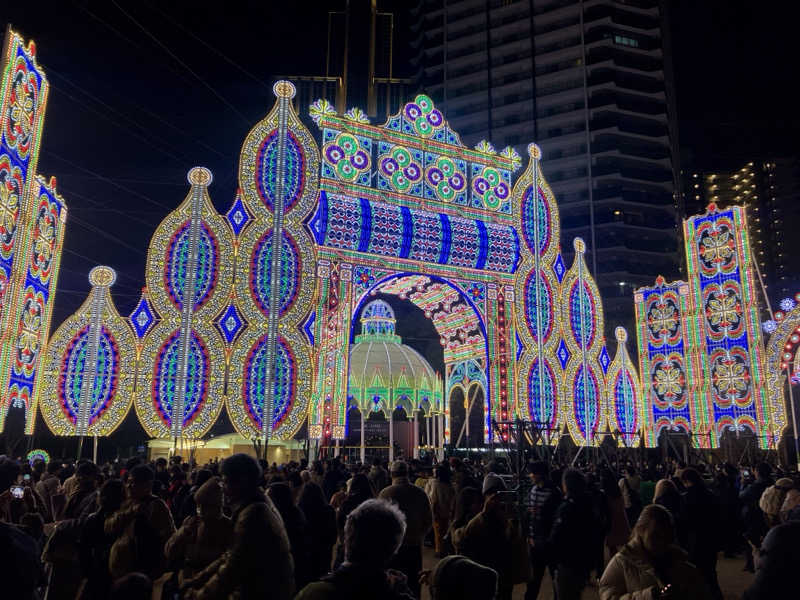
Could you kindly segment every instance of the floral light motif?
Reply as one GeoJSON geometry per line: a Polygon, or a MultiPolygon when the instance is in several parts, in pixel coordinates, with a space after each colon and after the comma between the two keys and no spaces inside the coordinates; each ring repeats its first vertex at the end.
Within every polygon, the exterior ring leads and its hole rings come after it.
{"type": "Polygon", "coordinates": [[[347,181],[355,181],[361,173],[368,171],[371,165],[370,157],[361,147],[357,138],[349,133],[341,132],[334,141],[323,145],[323,154],[326,161],[334,167],[337,176],[341,179],[347,181]]]}
{"type": "Polygon", "coordinates": [[[8,106],[6,110],[6,140],[11,148],[16,149],[21,159],[26,159],[31,148],[34,132],[34,117],[38,99],[39,89],[36,74],[28,68],[27,62],[23,56],[18,56],[12,69],[11,86],[8,106]]]}
{"type": "Polygon", "coordinates": [[[344,113],[344,118],[350,121],[362,124],[369,124],[369,119],[366,113],[361,109],[357,107],[353,107],[344,113]]]}
{"type": "Polygon", "coordinates": [[[669,402],[676,400],[682,396],[685,383],[685,379],[681,367],[674,361],[670,361],[657,368],[654,373],[653,378],[654,385],[657,395],[661,398],[669,402]]]}
{"type": "Polygon", "coordinates": [[[426,170],[426,179],[431,186],[435,188],[437,197],[446,202],[450,202],[460,193],[466,188],[466,181],[464,175],[457,167],[454,161],[447,157],[438,157],[433,165],[429,166],[426,170]]]}
{"type": "Polygon", "coordinates": [[[431,137],[444,123],[444,118],[439,110],[434,108],[433,102],[427,95],[419,94],[412,103],[405,104],[404,115],[413,125],[413,127],[417,134],[423,137],[431,137]]]}
{"type": "Polygon", "coordinates": [[[328,100],[324,99],[319,99],[310,105],[309,109],[309,113],[314,123],[318,125],[323,117],[336,114],[336,111],[328,100]]]}
{"type": "Polygon", "coordinates": [[[413,160],[411,154],[405,147],[399,146],[393,146],[388,156],[381,157],[380,166],[381,172],[388,178],[395,190],[404,193],[408,191],[421,180],[422,172],[420,165],[413,160]]]}
{"type": "Polygon", "coordinates": [[[745,362],[746,354],[740,349],[735,349],[731,351],[722,350],[715,352],[712,356],[711,378],[716,395],[729,402],[746,400],[749,396],[750,390],[750,374],[745,362]]]}
{"type": "Polygon", "coordinates": [[[662,300],[653,304],[647,315],[647,324],[653,337],[658,338],[666,337],[670,338],[674,336],[678,329],[679,323],[677,308],[672,300],[662,300]]]}
{"type": "Polygon", "coordinates": [[[472,185],[473,191],[482,201],[484,206],[493,210],[499,208],[504,201],[508,200],[510,193],[509,186],[502,178],[498,170],[492,167],[487,166],[482,171],[478,177],[473,178],[472,185]]]}
{"type": "Polygon", "coordinates": [[[375,278],[370,268],[363,266],[359,266],[354,269],[353,278],[354,282],[365,290],[371,288],[375,282],[375,278]]]}

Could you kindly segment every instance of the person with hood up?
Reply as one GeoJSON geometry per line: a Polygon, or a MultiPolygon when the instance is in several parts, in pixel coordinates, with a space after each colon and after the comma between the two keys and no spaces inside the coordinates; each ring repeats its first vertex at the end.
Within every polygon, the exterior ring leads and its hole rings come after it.
{"type": "Polygon", "coordinates": [[[601,600],[704,600],[711,597],[701,573],[687,559],[687,555],[675,542],[672,516],[663,506],[652,504],[643,509],[632,533],[630,541],[611,559],[600,580],[599,593],[601,600]]]}

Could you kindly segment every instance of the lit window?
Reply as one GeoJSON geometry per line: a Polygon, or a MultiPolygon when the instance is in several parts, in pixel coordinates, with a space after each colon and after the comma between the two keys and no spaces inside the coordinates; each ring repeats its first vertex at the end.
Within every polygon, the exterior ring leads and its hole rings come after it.
{"type": "Polygon", "coordinates": [[[631,47],[638,48],[640,43],[636,40],[625,36],[618,35],[614,35],[613,39],[615,44],[618,44],[631,47]]]}

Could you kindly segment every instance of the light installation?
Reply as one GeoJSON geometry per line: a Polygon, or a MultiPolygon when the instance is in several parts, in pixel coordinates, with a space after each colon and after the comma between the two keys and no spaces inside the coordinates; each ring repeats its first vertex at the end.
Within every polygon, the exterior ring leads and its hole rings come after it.
{"type": "Polygon", "coordinates": [[[92,288],[82,306],[59,327],[53,335],[44,355],[40,371],[41,412],[48,427],[58,435],[105,436],[112,432],[122,421],[130,409],[134,388],[136,352],[133,332],[127,320],[119,315],[109,291],[116,279],[116,273],[110,267],[100,266],[91,270],[89,278],[92,288]]]}
{"type": "MultiPolygon", "coordinates": [[[[639,337],[640,371],[644,378],[643,410],[647,412],[643,423],[649,445],[654,445],[660,432],[665,428],[692,434],[695,446],[717,448],[724,430],[736,432],[748,430],[754,434],[762,448],[774,448],[786,424],[783,403],[775,400],[777,381],[769,381],[758,319],[758,306],[745,211],[740,207],[721,209],[712,203],[704,214],[689,218],[683,223],[689,283],[666,284],[661,277],[654,288],[637,289],[635,296],[639,337]]],[[[781,381],[779,392],[782,399],[783,386],[781,381]]]]}
{"type": "Polygon", "coordinates": [[[11,406],[25,409],[25,433],[33,433],[38,396],[37,375],[42,350],[48,337],[52,312],[52,300],[58,275],[67,211],[63,198],[57,193],[55,177],[47,180],[36,174],[48,88],[48,84],[43,71],[36,61],[36,48],[32,41],[26,46],[20,36],[9,29],[3,46],[0,81],[0,433],[4,428],[6,417],[11,406]]]}
{"type": "MultiPolygon", "coordinates": [[[[361,110],[338,115],[324,99],[309,108],[323,140],[320,150],[291,107],[295,87],[284,81],[275,84],[276,106],[250,131],[241,150],[238,194],[225,216],[215,213],[208,194],[212,174],[199,166],[189,172],[190,191],[181,205],[159,225],[150,244],[144,293],[129,319],[136,372],[134,406],[147,433],[153,437],[189,439],[204,436],[225,405],[238,433],[254,441],[292,437],[306,423],[309,437],[321,440],[345,440],[349,411],[373,412],[375,395],[382,410],[402,406],[411,418],[427,417],[428,438],[440,446],[450,440],[450,394],[467,392],[483,399],[484,441],[494,438],[493,420],[529,419],[548,430],[551,443],[565,432],[579,444],[597,444],[609,427],[627,431],[638,422],[638,396],[629,389],[636,376],[625,359],[612,373],[621,374],[623,383],[607,388],[606,377],[611,362],[604,342],[602,300],[583,259],[585,244],[577,238],[574,264],[567,270],[559,249],[560,226],[556,201],[539,167],[539,149],[531,144],[529,165],[515,183],[511,177],[522,161],[511,147],[498,153],[487,141],[467,149],[428,96],[419,95],[382,126],[371,125],[361,110]],[[442,382],[430,375],[414,383],[361,377],[351,354],[357,315],[376,311],[375,294],[394,294],[417,305],[432,322],[442,343],[445,366],[442,382]],[[620,392],[609,400],[607,389],[620,392]]],[[[53,341],[52,356],[65,356],[69,344],[66,334],[53,341]]],[[[57,432],[69,433],[68,419],[46,419],[57,432]]],[[[109,407],[125,407],[125,399],[106,396],[109,407]]],[[[81,406],[90,398],[85,394],[78,399],[77,413],[95,410],[81,406]]]]}

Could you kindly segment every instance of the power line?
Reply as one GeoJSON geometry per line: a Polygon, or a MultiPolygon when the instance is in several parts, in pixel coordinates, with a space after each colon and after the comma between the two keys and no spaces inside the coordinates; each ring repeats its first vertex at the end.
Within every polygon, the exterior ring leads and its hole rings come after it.
{"type": "Polygon", "coordinates": [[[166,13],[162,11],[156,6],[146,1],[146,5],[166,19],[173,25],[205,47],[213,53],[266,89],[271,92],[272,88],[270,85],[247,70],[238,63],[226,55],[221,51],[204,40],[185,27],[166,13]]]}
{"type": "Polygon", "coordinates": [[[116,0],[112,0],[113,5],[121,12],[149,37],[155,43],[160,47],[185,69],[191,74],[205,87],[227,106],[249,126],[252,122],[232,104],[227,100],[212,86],[204,79],[196,73],[153,34],[151,33],[132,16],[119,5],[116,0]]]}
{"type": "Polygon", "coordinates": [[[118,237],[111,234],[88,222],[73,215],[70,219],[78,225],[94,233],[119,245],[129,250],[142,256],[145,256],[145,252],[125,242],[118,237]]]}
{"type": "Polygon", "coordinates": [[[96,172],[81,166],[51,150],[48,150],[48,153],[58,159],[82,171],[96,176],[96,178],[103,181],[128,193],[169,211],[173,210],[175,207],[170,207],[132,189],[120,184],[115,181],[104,176],[96,172]]]}

